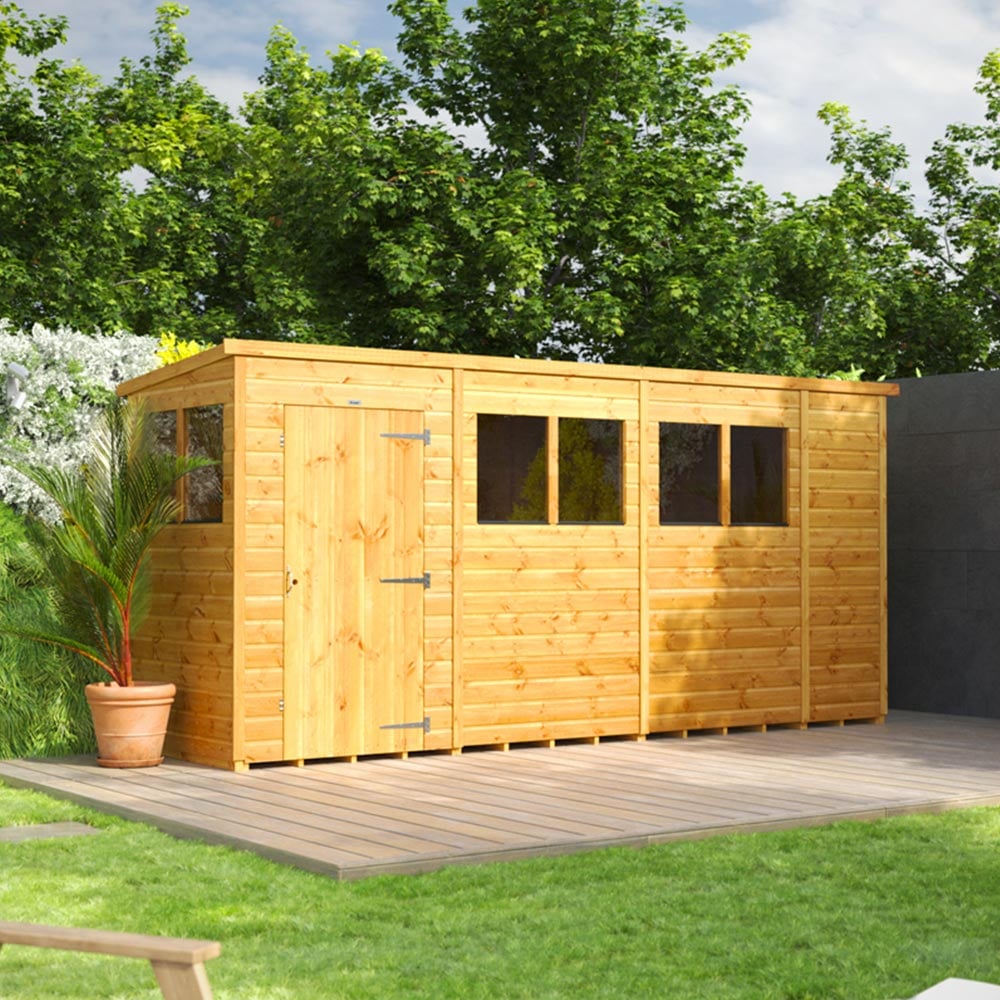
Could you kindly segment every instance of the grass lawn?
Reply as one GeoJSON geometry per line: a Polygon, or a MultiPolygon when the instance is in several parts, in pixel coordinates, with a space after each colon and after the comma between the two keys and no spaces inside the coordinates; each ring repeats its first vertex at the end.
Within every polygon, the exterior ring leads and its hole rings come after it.
{"type": "MultiPolygon", "coordinates": [[[[0,826],[74,819],[100,827],[101,836],[0,844],[0,918],[221,940],[224,954],[207,966],[217,1000],[308,1000],[422,998],[504,1000],[558,998],[874,998],[907,997],[949,975],[1000,982],[1000,808],[677,843],[643,850],[615,849],[558,858],[452,868],[420,876],[391,876],[344,884],[235,851],[172,839],[152,829],[0,784],[0,826]]],[[[0,995],[8,1000],[120,1000],[160,996],[147,962],[8,946],[0,950],[0,995]]]]}

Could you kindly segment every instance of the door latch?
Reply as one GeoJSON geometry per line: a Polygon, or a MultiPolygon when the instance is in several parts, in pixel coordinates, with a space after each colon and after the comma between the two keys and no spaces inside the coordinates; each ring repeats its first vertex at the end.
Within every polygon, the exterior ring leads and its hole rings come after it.
{"type": "Polygon", "coordinates": [[[430,733],[431,729],[431,721],[429,716],[425,716],[423,720],[419,722],[413,722],[390,724],[381,725],[379,729],[384,730],[421,729],[424,733],[430,733]]]}
{"type": "Polygon", "coordinates": [[[404,584],[413,584],[422,585],[425,589],[429,589],[431,584],[429,572],[425,572],[421,577],[379,578],[379,582],[383,583],[404,584]]]}

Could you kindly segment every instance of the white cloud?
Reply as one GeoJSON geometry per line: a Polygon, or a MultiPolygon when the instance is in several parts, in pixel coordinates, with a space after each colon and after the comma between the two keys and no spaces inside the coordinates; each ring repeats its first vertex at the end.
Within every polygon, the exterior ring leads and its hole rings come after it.
{"type": "MultiPolygon", "coordinates": [[[[982,101],[973,91],[979,65],[989,49],[1000,43],[1000,9],[976,6],[971,0],[773,0],[753,6],[737,5],[745,19],[728,27],[749,32],[753,45],[747,61],[726,77],[741,84],[754,99],[753,114],[743,137],[749,149],[744,174],[761,181],[775,194],[785,189],[806,197],[827,189],[836,172],[824,165],[829,146],[827,130],[815,118],[819,106],[830,100],[848,105],[856,119],[866,119],[874,128],[891,127],[894,138],[908,146],[912,167],[910,179],[919,194],[922,162],[949,122],[982,120],[982,101]]],[[[693,36],[702,44],[708,33],[697,28],[693,36]]],[[[697,18],[697,2],[689,10],[697,18]]]]}
{"type": "Polygon", "coordinates": [[[255,76],[240,67],[234,67],[230,69],[203,67],[194,64],[191,68],[193,73],[209,93],[227,105],[235,113],[241,109],[246,95],[259,89],[259,73],[255,76]]]}
{"type": "Polygon", "coordinates": [[[115,75],[120,59],[125,56],[136,58],[152,50],[149,34],[154,27],[156,0],[131,0],[125,4],[111,0],[60,0],[56,3],[34,0],[28,0],[18,5],[31,17],[58,13],[66,16],[69,22],[67,43],[51,53],[58,58],[81,61],[87,68],[107,79],[115,75]]]}
{"type": "MultiPolygon", "coordinates": [[[[949,122],[982,120],[983,106],[973,89],[979,65],[989,49],[1000,46],[1000,5],[993,0],[687,0],[686,7],[693,24],[686,41],[699,49],[719,30],[744,30],[752,36],[752,49],[747,61],[726,76],[742,85],[753,99],[753,112],[743,138],[749,148],[744,175],[764,183],[772,195],[787,190],[806,197],[828,190],[837,173],[825,161],[829,146],[828,130],[815,118],[818,108],[828,100],[848,104],[854,116],[878,128],[890,126],[896,139],[907,144],[914,167],[911,178],[919,192],[922,162],[949,122]]],[[[254,90],[265,63],[265,42],[274,23],[283,22],[318,64],[326,51],[351,41],[392,52],[399,24],[385,12],[385,0],[259,0],[243,3],[220,0],[186,0],[193,12],[180,23],[194,61],[189,69],[217,96],[237,108],[245,91],[254,90]]],[[[30,16],[57,9],[70,18],[70,43],[57,55],[78,59],[106,79],[113,78],[122,55],[135,59],[151,52],[156,0],[22,0],[21,5],[30,16]]],[[[449,8],[456,13],[471,0],[449,0],[449,8]]]]}
{"type": "MultiPolygon", "coordinates": [[[[317,62],[341,43],[359,42],[364,47],[390,47],[394,41],[395,25],[382,4],[364,0],[257,0],[253,3],[228,3],[223,0],[186,0],[191,12],[178,26],[187,39],[194,72],[200,77],[207,68],[256,80],[265,67],[265,44],[272,28],[279,22],[289,29],[317,62]]],[[[121,57],[137,59],[154,51],[151,37],[158,0],[22,0],[19,4],[30,17],[57,11],[69,18],[68,43],[53,54],[65,59],[78,59],[105,79],[114,78],[121,57]]]]}

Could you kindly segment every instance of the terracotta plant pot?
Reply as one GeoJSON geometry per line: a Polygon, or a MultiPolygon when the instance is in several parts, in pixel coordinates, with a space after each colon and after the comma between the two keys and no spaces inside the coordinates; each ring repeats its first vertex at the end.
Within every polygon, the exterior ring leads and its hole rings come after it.
{"type": "Polygon", "coordinates": [[[133,687],[123,687],[113,684],[94,683],[86,686],[86,696],[91,709],[98,746],[98,764],[105,767],[125,768],[156,766],[164,760],[162,752],[170,710],[176,693],[175,685],[171,683],[137,682],[133,687]]]}

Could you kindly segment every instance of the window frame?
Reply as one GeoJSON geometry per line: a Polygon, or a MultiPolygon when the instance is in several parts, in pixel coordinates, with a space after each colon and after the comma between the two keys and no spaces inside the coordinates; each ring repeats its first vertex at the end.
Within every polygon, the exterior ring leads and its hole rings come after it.
{"type": "Polygon", "coordinates": [[[604,527],[621,527],[627,524],[626,489],[625,475],[627,436],[627,420],[615,417],[583,417],[576,414],[530,413],[502,414],[487,410],[475,410],[476,426],[476,439],[474,451],[476,467],[475,480],[477,485],[476,506],[476,525],[491,526],[604,527]],[[546,516],[545,520],[511,521],[481,520],[479,514],[479,467],[481,451],[478,429],[479,416],[520,416],[546,420],[545,452],[546,456],[546,516]],[[619,427],[618,482],[619,503],[621,519],[616,521],[572,521],[560,519],[560,493],[559,420],[592,420],[617,423],[619,427]]]}
{"type": "Polygon", "coordinates": [[[218,464],[220,487],[220,514],[218,518],[193,520],[187,517],[189,498],[189,475],[185,475],[178,480],[175,487],[175,495],[179,505],[179,512],[175,523],[179,525],[186,524],[195,525],[218,524],[225,523],[225,480],[224,469],[225,447],[225,429],[227,405],[220,401],[201,403],[194,406],[178,405],[149,410],[152,415],[170,413],[174,415],[174,439],[176,456],[184,456],[188,455],[189,441],[187,422],[185,415],[188,410],[218,407],[222,410],[222,452],[218,464]]]}
{"type": "MultiPolygon", "coordinates": [[[[704,425],[718,428],[719,462],[718,495],[719,520],[715,522],[664,521],[660,519],[662,515],[662,497],[660,493],[660,456],[658,450],[655,482],[657,490],[657,527],[662,529],[685,528],[711,528],[716,527],[724,529],[759,528],[789,528],[790,490],[789,463],[790,447],[788,426],[775,423],[737,423],[730,421],[715,423],[704,421],[704,425]],[[733,521],[732,503],[733,485],[732,432],[734,428],[759,429],[772,429],[781,432],[781,521],[733,521]]],[[[674,419],[666,420],[656,418],[656,429],[655,438],[659,446],[661,424],[689,424],[694,422],[674,419]]]]}

